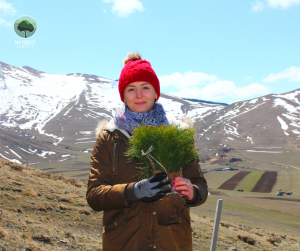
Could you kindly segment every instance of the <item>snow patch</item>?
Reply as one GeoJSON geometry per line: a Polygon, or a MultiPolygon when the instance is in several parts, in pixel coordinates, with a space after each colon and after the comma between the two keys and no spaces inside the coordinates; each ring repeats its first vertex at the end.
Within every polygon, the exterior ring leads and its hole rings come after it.
{"type": "Polygon", "coordinates": [[[0,153],[0,156],[3,157],[3,158],[16,163],[21,164],[23,163],[16,159],[10,159],[0,153]]]}
{"type": "Polygon", "coordinates": [[[251,144],[253,144],[252,137],[248,136],[246,138],[248,142],[249,140],[251,144]]]}
{"type": "Polygon", "coordinates": [[[23,151],[29,153],[29,154],[33,154],[33,153],[26,150],[20,147],[17,148],[19,148],[23,151]]]}
{"type": "Polygon", "coordinates": [[[56,154],[56,152],[50,151],[45,151],[43,149],[41,154],[37,154],[38,156],[43,157],[44,157],[48,154],[49,155],[56,154]]]}
{"type": "MultiPolygon", "coordinates": [[[[74,106],[73,106],[69,109],[68,110],[63,116],[66,116],[74,106]]],[[[70,117],[71,117],[71,116],[70,115],[70,117]]]]}
{"type": "Polygon", "coordinates": [[[254,99],[250,101],[249,100],[249,104],[255,104],[258,100],[258,98],[254,99]]]}
{"type": "Polygon", "coordinates": [[[288,128],[288,126],[283,119],[279,116],[277,116],[277,118],[279,122],[281,125],[281,127],[284,132],[284,134],[288,136],[289,135],[286,131],[288,128]]]}
{"type": "Polygon", "coordinates": [[[22,157],[16,153],[16,152],[11,149],[9,150],[19,158],[22,159],[22,157]]]}
{"type": "Polygon", "coordinates": [[[277,98],[274,100],[273,107],[281,106],[286,109],[289,113],[295,113],[299,112],[298,109],[296,109],[293,105],[289,104],[285,101],[279,98],[277,98]]]}
{"type": "Polygon", "coordinates": [[[284,98],[296,103],[298,103],[300,106],[300,103],[298,99],[298,98],[295,97],[298,96],[300,93],[300,91],[294,91],[296,92],[285,94],[274,95],[272,96],[284,98]]]}
{"type": "Polygon", "coordinates": [[[66,159],[58,160],[59,161],[64,161],[69,159],[67,157],[66,159]]]}
{"type": "Polygon", "coordinates": [[[82,134],[86,135],[84,134],[89,135],[94,134],[94,131],[81,131],[78,133],[82,134]]]}
{"type": "Polygon", "coordinates": [[[28,149],[30,152],[35,153],[37,152],[37,149],[34,150],[28,149]]]}

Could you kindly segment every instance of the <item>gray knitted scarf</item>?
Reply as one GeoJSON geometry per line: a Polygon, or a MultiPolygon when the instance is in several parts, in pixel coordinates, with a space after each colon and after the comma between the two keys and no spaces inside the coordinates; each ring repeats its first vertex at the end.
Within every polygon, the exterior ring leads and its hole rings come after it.
{"type": "Polygon", "coordinates": [[[162,105],[157,103],[155,103],[153,109],[148,112],[144,113],[140,113],[132,112],[126,105],[117,109],[114,117],[114,121],[117,126],[121,129],[123,129],[131,133],[136,127],[142,124],[149,126],[150,125],[158,126],[164,124],[164,125],[168,125],[169,123],[166,117],[165,112],[162,105]]]}

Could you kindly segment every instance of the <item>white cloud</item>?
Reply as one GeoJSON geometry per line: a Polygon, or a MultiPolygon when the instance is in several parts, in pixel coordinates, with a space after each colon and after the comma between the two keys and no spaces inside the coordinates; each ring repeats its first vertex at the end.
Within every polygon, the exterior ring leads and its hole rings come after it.
{"type": "Polygon", "coordinates": [[[192,87],[194,88],[186,88],[179,90],[181,91],[175,92],[169,92],[169,94],[173,95],[178,97],[191,98],[199,99],[201,96],[201,89],[197,87],[192,87]]]}
{"type": "Polygon", "coordinates": [[[252,10],[256,12],[261,11],[266,7],[273,8],[278,8],[287,9],[292,6],[295,5],[300,4],[300,0],[266,0],[265,3],[259,0],[256,0],[256,1],[252,3],[252,10]]]}
{"type": "Polygon", "coordinates": [[[188,88],[188,87],[192,87],[210,82],[216,81],[218,79],[217,77],[213,75],[209,75],[201,72],[195,72],[189,71],[183,74],[176,72],[170,75],[167,75],[159,77],[160,83],[162,87],[168,87],[172,86],[177,88],[178,89],[182,89],[183,87],[188,88]]]}
{"type": "Polygon", "coordinates": [[[200,94],[201,99],[210,100],[219,100],[232,97],[234,96],[234,92],[235,92],[237,88],[232,81],[228,81],[220,80],[216,82],[206,85],[201,91],[201,96],[200,94]]]}
{"type": "Polygon", "coordinates": [[[11,3],[4,2],[6,1],[4,0],[0,0],[0,12],[5,14],[14,15],[15,13],[16,12],[11,3]]]}
{"type": "Polygon", "coordinates": [[[211,100],[220,100],[228,98],[242,99],[249,98],[255,96],[261,96],[270,93],[270,89],[265,86],[255,83],[250,84],[250,85],[243,87],[237,87],[232,81],[228,81],[220,80],[214,83],[210,84],[209,84],[202,89],[201,92],[200,98],[202,99],[211,100]]]}
{"type": "Polygon", "coordinates": [[[261,1],[257,1],[259,0],[255,1],[256,2],[252,3],[252,10],[256,12],[261,11],[264,9],[264,3],[261,1]]]}
{"type": "Polygon", "coordinates": [[[140,1],[141,0],[103,0],[104,2],[109,3],[113,3],[112,10],[112,12],[120,17],[127,17],[132,13],[136,11],[144,11],[145,9],[143,5],[140,1]]]}
{"type": "Polygon", "coordinates": [[[251,98],[254,96],[261,96],[270,93],[270,88],[263,85],[257,83],[253,83],[249,85],[242,87],[237,87],[233,81],[222,80],[218,79],[215,75],[208,75],[204,73],[200,72],[192,72],[190,71],[184,74],[176,73],[165,76],[159,77],[161,84],[162,88],[170,87],[174,87],[175,91],[168,93],[180,97],[189,98],[193,98],[205,100],[211,100],[218,101],[226,99],[240,99],[251,98]]]}
{"type": "Polygon", "coordinates": [[[286,9],[292,6],[293,5],[295,5],[300,4],[300,0],[267,0],[268,6],[270,6],[272,8],[281,8],[286,9]]]}
{"type": "Polygon", "coordinates": [[[253,83],[249,85],[244,87],[238,88],[236,89],[235,94],[238,98],[245,98],[249,97],[265,95],[270,93],[270,88],[267,87],[263,85],[257,83],[253,83]]]}
{"type": "Polygon", "coordinates": [[[297,67],[293,66],[289,68],[288,68],[281,72],[277,73],[274,74],[274,73],[269,74],[264,80],[262,81],[267,83],[279,81],[281,79],[287,79],[291,82],[300,82],[300,67],[297,67]]]}
{"type": "Polygon", "coordinates": [[[0,18],[0,27],[1,25],[4,26],[8,26],[8,27],[13,25],[12,22],[9,22],[2,18],[0,18]]]}

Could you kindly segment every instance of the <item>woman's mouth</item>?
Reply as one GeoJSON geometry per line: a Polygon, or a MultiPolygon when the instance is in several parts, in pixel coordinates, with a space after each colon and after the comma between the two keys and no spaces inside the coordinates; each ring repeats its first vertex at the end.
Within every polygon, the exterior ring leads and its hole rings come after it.
{"type": "Polygon", "coordinates": [[[142,105],[146,103],[147,102],[137,102],[134,104],[138,105],[142,105]]]}

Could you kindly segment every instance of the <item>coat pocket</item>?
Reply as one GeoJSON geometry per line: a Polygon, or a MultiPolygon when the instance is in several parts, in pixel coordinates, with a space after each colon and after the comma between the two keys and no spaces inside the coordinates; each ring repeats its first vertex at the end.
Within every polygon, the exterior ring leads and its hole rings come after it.
{"type": "MultiPolygon", "coordinates": [[[[111,231],[116,228],[116,227],[120,225],[124,219],[123,215],[124,215],[123,209],[120,209],[112,215],[111,216],[107,215],[104,217],[109,219],[105,220],[103,228],[103,233],[106,233],[111,231]]],[[[110,213],[112,212],[111,210],[110,213]]]]}

